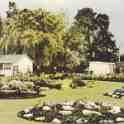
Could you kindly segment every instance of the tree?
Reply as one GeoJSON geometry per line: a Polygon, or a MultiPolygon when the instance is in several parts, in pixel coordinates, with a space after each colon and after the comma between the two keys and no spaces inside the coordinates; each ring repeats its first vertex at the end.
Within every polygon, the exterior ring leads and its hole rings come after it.
{"type": "Polygon", "coordinates": [[[92,50],[93,36],[93,29],[95,28],[94,21],[95,14],[93,10],[89,8],[86,8],[79,10],[77,14],[73,23],[69,29],[66,33],[64,40],[64,45],[66,49],[67,53],[66,51],[67,60],[65,60],[66,64],[66,66],[70,69],[74,71],[82,72],[88,66],[88,62],[91,58],[92,54],[92,50]]]}
{"type": "Polygon", "coordinates": [[[97,27],[95,31],[94,31],[95,33],[93,46],[94,50],[94,56],[93,60],[104,61],[109,61],[111,62],[118,61],[118,50],[116,45],[116,41],[112,38],[114,37],[112,33],[109,31],[109,27],[110,23],[108,15],[104,14],[98,14],[96,17],[96,21],[97,27]]]}
{"type": "Polygon", "coordinates": [[[78,26],[74,24],[73,24],[66,33],[64,39],[65,57],[66,55],[65,60],[65,64],[68,69],[72,71],[76,71],[76,69],[79,73],[79,71],[83,71],[87,65],[88,64],[87,61],[87,54],[85,54],[86,52],[86,48],[84,48],[84,41],[85,43],[84,37],[86,37],[82,35],[80,28],[78,28],[78,26]],[[78,68],[80,69],[77,69],[78,68]]]}
{"type": "Polygon", "coordinates": [[[80,10],[79,10],[76,15],[75,17],[75,21],[74,23],[77,27],[78,28],[79,28],[82,35],[82,40],[83,38],[82,42],[83,46],[84,51],[83,49],[85,56],[86,56],[88,61],[91,60],[93,55],[92,56],[93,52],[92,45],[94,41],[94,31],[96,28],[96,22],[95,18],[96,14],[93,10],[94,9],[88,8],[84,8],[80,10]]]}
{"type": "Polygon", "coordinates": [[[87,66],[89,61],[93,60],[104,61],[117,61],[117,49],[113,35],[109,30],[110,23],[109,18],[106,14],[100,14],[96,13],[93,9],[89,8],[84,8],[78,11],[76,15],[73,24],[69,28],[65,30],[64,19],[63,13],[53,13],[43,9],[29,10],[31,9],[21,9],[23,10],[18,9],[15,2],[9,2],[9,9],[7,12],[7,16],[3,22],[0,18],[0,46],[4,54],[14,53],[18,54],[22,54],[24,53],[29,55],[34,61],[34,65],[37,72],[45,71],[49,71],[53,72],[55,69],[61,71],[64,69],[64,71],[82,71],[87,66]]]}
{"type": "Polygon", "coordinates": [[[0,41],[0,45],[3,50],[5,54],[13,53],[17,53],[20,54],[25,53],[29,55],[35,60],[34,64],[35,64],[37,69],[41,70],[41,67],[49,67],[54,68],[55,65],[53,65],[54,58],[57,54],[63,47],[64,24],[64,20],[62,14],[58,13],[52,13],[47,11],[43,9],[32,10],[26,9],[21,10],[17,9],[16,4],[14,3],[9,3],[9,9],[7,12],[7,17],[4,24],[4,29],[2,37],[0,41]]]}
{"type": "Polygon", "coordinates": [[[7,17],[11,17],[17,13],[17,7],[15,2],[13,1],[9,1],[9,10],[7,12],[7,17]]]}
{"type": "Polygon", "coordinates": [[[93,9],[88,8],[84,8],[80,10],[79,10],[76,16],[75,17],[75,25],[77,25],[81,30],[82,36],[84,36],[84,42],[85,54],[87,54],[87,57],[89,61],[93,60],[98,61],[109,61],[114,62],[112,61],[117,61],[117,49],[118,51],[116,44],[114,39],[113,41],[113,34],[109,31],[109,27],[110,23],[108,15],[104,14],[99,14],[93,11],[93,9]]]}

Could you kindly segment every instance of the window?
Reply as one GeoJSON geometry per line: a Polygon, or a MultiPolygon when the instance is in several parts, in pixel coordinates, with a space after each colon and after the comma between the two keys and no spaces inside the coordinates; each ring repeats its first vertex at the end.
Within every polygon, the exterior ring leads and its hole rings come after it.
{"type": "Polygon", "coordinates": [[[4,70],[11,70],[11,64],[4,64],[4,70]]]}
{"type": "Polygon", "coordinates": [[[13,66],[13,70],[14,72],[18,72],[18,65],[14,65],[16,66],[13,66]]]}

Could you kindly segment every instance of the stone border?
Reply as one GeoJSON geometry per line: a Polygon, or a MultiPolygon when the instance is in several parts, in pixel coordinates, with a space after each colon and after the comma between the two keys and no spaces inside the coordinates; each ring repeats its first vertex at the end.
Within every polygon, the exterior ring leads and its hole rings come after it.
{"type": "Polygon", "coordinates": [[[46,123],[57,124],[117,124],[121,122],[124,122],[124,108],[123,108],[116,106],[112,106],[108,104],[103,103],[91,102],[85,102],[81,100],[78,100],[80,101],[57,103],[51,104],[47,103],[47,104],[45,103],[36,107],[30,107],[26,109],[19,112],[18,113],[18,117],[29,120],[37,121],[46,123]]]}

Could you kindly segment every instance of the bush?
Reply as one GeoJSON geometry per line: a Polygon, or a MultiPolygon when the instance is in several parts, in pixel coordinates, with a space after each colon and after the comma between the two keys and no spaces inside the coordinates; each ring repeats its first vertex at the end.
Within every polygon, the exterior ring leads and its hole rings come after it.
{"type": "Polygon", "coordinates": [[[27,91],[32,91],[34,86],[34,83],[32,82],[26,82],[14,80],[13,80],[9,82],[8,81],[8,85],[10,90],[14,90],[27,91]]]}
{"type": "Polygon", "coordinates": [[[0,90],[9,90],[10,89],[8,85],[6,84],[2,86],[0,90]]]}
{"type": "Polygon", "coordinates": [[[62,88],[62,84],[48,84],[48,87],[51,89],[56,89],[60,90],[62,88]]]}
{"type": "Polygon", "coordinates": [[[99,75],[99,76],[91,74],[78,74],[74,73],[73,75],[72,73],[72,78],[79,78],[83,80],[94,80],[107,81],[113,81],[124,82],[124,74],[117,74],[109,75],[111,74],[105,75],[99,75]]]}
{"type": "Polygon", "coordinates": [[[83,82],[85,81],[79,78],[74,78],[72,81],[71,87],[74,88],[85,86],[86,86],[85,82],[83,82]]]}
{"type": "Polygon", "coordinates": [[[51,79],[57,79],[55,80],[59,79],[62,80],[68,77],[68,74],[64,73],[57,73],[55,74],[50,74],[49,77],[51,79]]]}
{"type": "Polygon", "coordinates": [[[24,89],[24,86],[22,82],[21,81],[13,80],[9,82],[8,83],[9,89],[12,90],[20,89],[20,90],[24,89]]]}
{"type": "Polygon", "coordinates": [[[40,88],[34,85],[34,83],[29,81],[24,81],[12,80],[4,83],[0,83],[1,84],[0,91],[0,98],[21,98],[19,97],[23,98],[26,98],[35,97],[40,95],[40,88]]]}
{"type": "Polygon", "coordinates": [[[24,82],[24,86],[25,85],[27,89],[32,91],[33,90],[35,85],[34,84],[33,82],[24,82]]]}
{"type": "Polygon", "coordinates": [[[34,81],[34,84],[37,86],[43,87],[47,87],[49,82],[45,80],[37,80],[39,81],[34,81]]]}
{"type": "Polygon", "coordinates": [[[4,84],[2,84],[4,83],[0,81],[0,88],[2,88],[4,84]]]}

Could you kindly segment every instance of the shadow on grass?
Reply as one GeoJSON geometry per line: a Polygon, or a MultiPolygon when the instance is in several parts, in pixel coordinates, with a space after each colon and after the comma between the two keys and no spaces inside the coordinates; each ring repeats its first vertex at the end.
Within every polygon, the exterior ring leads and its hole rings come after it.
{"type": "Polygon", "coordinates": [[[0,96],[0,99],[3,100],[3,99],[5,100],[9,100],[16,99],[14,100],[18,99],[16,100],[23,99],[29,99],[36,98],[45,97],[46,95],[45,94],[41,94],[41,95],[27,96],[0,96]]]}

